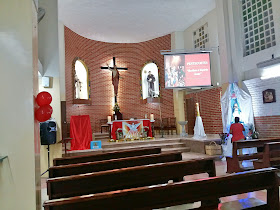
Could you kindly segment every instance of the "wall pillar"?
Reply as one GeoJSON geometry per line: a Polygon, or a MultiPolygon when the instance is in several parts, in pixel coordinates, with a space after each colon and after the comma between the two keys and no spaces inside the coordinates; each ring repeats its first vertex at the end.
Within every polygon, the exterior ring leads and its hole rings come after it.
{"type": "MultiPolygon", "coordinates": [[[[64,61],[60,62],[60,57],[63,61],[65,50],[62,54],[64,44],[59,42],[59,38],[62,42],[65,40],[59,37],[58,10],[58,5],[57,0],[53,0],[49,1],[39,0],[39,6],[45,9],[46,13],[43,19],[40,21],[38,30],[39,38],[39,58],[42,64],[43,72],[42,76],[46,76],[51,77],[51,83],[49,88],[44,88],[41,84],[41,76],[39,79],[39,91],[45,91],[49,92],[52,96],[52,101],[51,105],[53,109],[52,118],[56,120],[57,126],[57,134],[56,139],[58,143],[61,139],[61,95],[60,88],[61,90],[60,79],[60,69],[64,67],[63,62],[64,61]],[[61,45],[62,49],[58,49],[61,45]]],[[[62,144],[57,143],[50,146],[50,161],[51,167],[53,162],[53,158],[60,157],[62,156],[62,144]]],[[[47,146],[42,144],[41,149],[41,171],[42,173],[48,169],[47,150],[47,146]]],[[[48,172],[44,176],[48,177],[48,172]]],[[[65,75],[62,75],[63,79],[65,78],[65,75]]],[[[64,89],[64,98],[65,96],[65,87],[64,89]]]]}
{"type": "Polygon", "coordinates": [[[0,46],[1,80],[0,96],[1,100],[0,107],[0,118],[2,121],[0,128],[1,137],[0,140],[0,156],[7,156],[9,157],[0,163],[0,210],[27,209],[41,209],[41,200],[40,157],[39,122],[34,120],[34,114],[35,98],[38,92],[38,65],[37,6],[33,0],[0,0],[0,23],[1,27],[0,38],[0,46]]]}
{"type": "MultiPolygon", "coordinates": [[[[173,89],[173,94],[174,112],[174,116],[176,117],[176,121],[185,121],[185,114],[184,101],[185,91],[183,90],[173,89]]],[[[171,35],[171,50],[175,50],[184,49],[184,32],[180,32],[173,32],[171,35]]],[[[180,125],[177,122],[177,133],[181,133],[182,129],[180,125]]]]}

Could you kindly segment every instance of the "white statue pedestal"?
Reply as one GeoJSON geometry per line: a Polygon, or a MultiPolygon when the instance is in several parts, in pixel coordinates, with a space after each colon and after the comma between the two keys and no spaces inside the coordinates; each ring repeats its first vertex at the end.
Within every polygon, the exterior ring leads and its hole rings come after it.
{"type": "Polygon", "coordinates": [[[178,121],[178,122],[181,126],[182,127],[182,131],[180,135],[182,137],[187,137],[188,135],[185,130],[185,125],[189,122],[187,121],[178,121]]]}

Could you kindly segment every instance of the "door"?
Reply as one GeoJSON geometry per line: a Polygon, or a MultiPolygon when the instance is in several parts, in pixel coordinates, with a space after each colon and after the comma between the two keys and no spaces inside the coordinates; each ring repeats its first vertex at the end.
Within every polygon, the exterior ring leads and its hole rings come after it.
{"type": "Polygon", "coordinates": [[[193,135],[194,133],[195,117],[195,105],[194,98],[188,98],[190,99],[186,99],[186,109],[188,125],[187,132],[189,135],[193,135]]]}

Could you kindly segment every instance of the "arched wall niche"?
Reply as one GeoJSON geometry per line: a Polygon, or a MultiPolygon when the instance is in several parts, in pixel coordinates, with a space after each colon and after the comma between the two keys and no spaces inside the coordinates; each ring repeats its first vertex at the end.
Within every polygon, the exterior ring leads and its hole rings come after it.
{"type": "Polygon", "coordinates": [[[149,62],[146,62],[141,70],[141,95],[143,100],[147,99],[148,98],[159,98],[160,96],[160,81],[159,68],[156,62],[152,61],[147,61],[149,62]]]}
{"type": "Polygon", "coordinates": [[[89,70],[84,60],[79,57],[76,57],[73,61],[72,65],[73,79],[73,104],[91,104],[90,87],[89,70]]]}

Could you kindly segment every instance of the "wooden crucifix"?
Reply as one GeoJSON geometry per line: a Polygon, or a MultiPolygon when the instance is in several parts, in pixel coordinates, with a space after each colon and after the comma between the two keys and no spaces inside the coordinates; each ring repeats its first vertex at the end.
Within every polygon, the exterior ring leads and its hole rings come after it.
{"type": "Polygon", "coordinates": [[[106,67],[101,67],[101,69],[106,69],[112,71],[112,83],[114,87],[114,93],[115,99],[115,103],[117,103],[118,88],[119,80],[119,70],[128,70],[128,68],[122,67],[117,67],[116,64],[115,57],[113,57],[113,67],[108,66],[106,67]]]}

